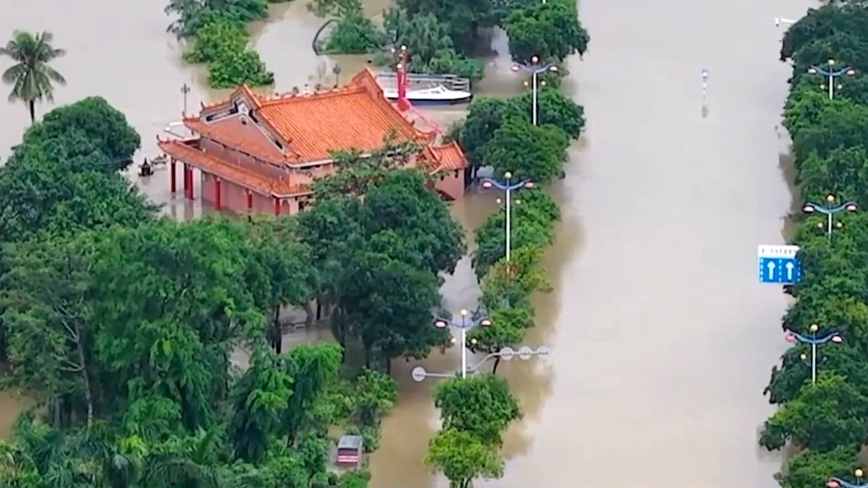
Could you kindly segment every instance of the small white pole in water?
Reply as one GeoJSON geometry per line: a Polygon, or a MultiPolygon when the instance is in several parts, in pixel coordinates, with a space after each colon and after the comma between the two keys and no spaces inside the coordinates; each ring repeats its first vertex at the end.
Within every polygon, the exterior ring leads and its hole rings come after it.
{"type": "Polygon", "coordinates": [[[709,71],[707,69],[703,69],[702,72],[702,92],[703,102],[705,102],[707,97],[707,84],[709,75],[709,71]]]}

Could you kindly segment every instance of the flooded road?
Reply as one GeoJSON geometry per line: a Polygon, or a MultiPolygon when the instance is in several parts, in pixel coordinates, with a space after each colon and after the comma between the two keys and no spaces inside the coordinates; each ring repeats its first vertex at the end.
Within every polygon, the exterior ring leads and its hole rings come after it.
{"type": "MultiPolygon", "coordinates": [[[[594,39],[584,61],[572,59],[566,89],[586,108],[589,126],[585,140],[574,149],[566,180],[556,189],[565,215],[557,242],[547,257],[556,292],[537,299],[538,327],[526,343],[552,345],[553,355],[543,364],[511,362],[504,370],[526,411],[526,418],[509,433],[505,448],[508,460],[504,479],[477,483],[477,487],[743,488],[777,486],[771,475],[780,468],[781,459],[761,452],[756,447],[757,429],[772,410],[761,394],[772,366],[785,348],[778,323],[787,303],[779,288],[756,283],[756,246],[761,243],[782,243],[783,218],[792,200],[778,162],[788,143],[776,131],[787,88],[788,67],[776,61],[782,31],[773,27],[774,16],[800,16],[808,2],[694,2],[688,1],[582,0],[580,16],[594,39]],[[710,70],[708,102],[703,108],[701,69],[710,70]]],[[[436,413],[430,405],[430,383],[414,384],[408,377],[413,364],[403,368],[401,409],[386,422],[382,449],[374,457],[375,488],[447,486],[420,465],[426,447],[418,432],[436,429],[436,413]]],[[[466,201],[456,212],[478,223],[482,207],[466,201]]],[[[432,358],[426,365],[430,370],[455,368],[455,358],[432,358]]]]}
{"type": "MultiPolygon", "coordinates": [[[[777,322],[787,303],[779,288],[757,285],[754,253],[758,243],[781,243],[782,218],[791,202],[777,161],[786,144],[775,132],[786,91],[787,67],[776,60],[781,32],[772,25],[774,16],[797,17],[809,6],[804,0],[714,3],[683,0],[583,0],[581,16],[594,41],[583,63],[573,58],[565,88],[585,106],[590,126],[584,140],[574,148],[567,179],[554,188],[565,215],[547,262],[556,290],[537,299],[538,325],[526,343],[551,345],[554,354],[545,361],[507,363],[502,369],[525,408],[526,418],[508,433],[506,478],[477,486],[512,487],[716,488],[771,487],[779,459],[760,459],[755,446],[756,430],[770,410],[760,393],[783,345],[777,322]],[[703,116],[699,74],[704,67],[710,70],[707,118],[703,116]]],[[[143,137],[143,157],[156,154],[155,137],[166,124],[179,118],[183,103],[180,86],[190,83],[189,107],[221,98],[206,89],[202,70],[181,66],[179,46],[165,30],[164,0],[77,1],[35,0],[14,3],[0,18],[0,34],[8,38],[14,29],[49,30],[68,55],[55,64],[70,83],[56,92],[58,104],[98,94],[124,112],[143,137]]],[[[413,383],[409,373],[415,362],[394,369],[403,390],[396,411],[384,424],[382,448],[372,458],[373,488],[426,488],[446,485],[432,476],[421,461],[438,419],[430,398],[431,382],[413,383]]],[[[329,80],[331,61],[313,55],[309,40],[321,23],[297,3],[276,7],[272,20],[253,26],[255,46],[277,77],[277,92],[329,80]]],[[[444,288],[449,308],[473,308],[477,291],[467,258],[444,288]]],[[[29,120],[23,106],[11,105],[0,111],[0,159],[17,143],[29,120]]],[[[491,195],[473,195],[452,209],[470,229],[496,208],[491,195]]],[[[156,202],[170,202],[164,171],[142,186],[156,202]]],[[[456,366],[455,350],[426,360],[427,369],[444,371],[456,366]]],[[[484,85],[495,94],[508,93],[520,80],[491,78],[484,85]]],[[[198,214],[196,206],[175,204],[169,210],[180,219],[198,214]]],[[[352,75],[363,60],[338,58],[344,76],[352,75]]],[[[489,68],[490,73],[508,73],[508,61],[500,57],[489,68]]]]}

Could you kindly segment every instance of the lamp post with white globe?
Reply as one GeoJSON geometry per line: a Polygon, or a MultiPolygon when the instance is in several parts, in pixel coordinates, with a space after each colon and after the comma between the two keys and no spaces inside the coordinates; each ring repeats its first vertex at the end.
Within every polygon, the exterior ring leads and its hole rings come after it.
{"type": "MultiPolygon", "coordinates": [[[[858,210],[858,206],[855,202],[851,201],[838,205],[836,205],[837,196],[830,194],[826,198],[826,204],[824,205],[808,202],[803,207],[803,212],[807,214],[812,214],[817,213],[826,215],[827,219],[826,226],[826,233],[828,238],[831,239],[832,233],[834,228],[833,221],[833,215],[843,212],[854,212],[858,210]]],[[[841,225],[839,221],[838,228],[841,225]]]]}
{"type": "Polygon", "coordinates": [[[511,67],[514,72],[518,72],[523,70],[531,72],[532,76],[532,124],[537,126],[538,120],[538,86],[539,88],[538,75],[550,72],[557,72],[558,68],[554,63],[541,64],[538,56],[531,57],[531,63],[527,65],[516,63],[511,67]]]}
{"type": "Polygon", "coordinates": [[[828,94],[830,100],[834,98],[835,83],[836,79],[842,76],[853,76],[857,73],[854,69],[848,66],[838,69],[837,67],[837,61],[833,59],[829,59],[826,66],[815,66],[808,69],[808,73],[820,75],[828,79],[828,94]]]}
{"type": "Polygon", "coordinates": [[[490,318],[486,317],[475,319],[469,316],[469,311],[463,308],[460,312],[460,320],[447,319],[438,317],[433,322],[434,327],[441,329],[446,329],[451,328],[460,330],[461,364],[461,372],[462,378],[466,378],[467,374],[467,331],[476,327],[488,327],[492,325],[490,318]]]}
{"type": "Polygon", "coordinates": [[[837,332],[830,332],[822,336],[818,336],[819,327],[816,323],[809,326],[810,336],[805,336],[790,330],[785,331],[785,341],[792,343],[800,342],[811,346],[811,372],[812,384],[816,383],[817,373],[817,347],[822,344],[829,343],[839,344],[843,342],[843,337],[837,332]]]}
{"type": "Polygon", "coordinates": [[[482,187],[488,189],[493,188],[497,188],[505,193],[505,210],[506,214],[505,219],[505,257],[508,262],[511,256],[511,196],[512,192],[524,188],[533,188],[534,184],[530,179],[525,179],[515,183],[512,181],[513,175],[510,171],[504,172],[504,180],[500,181],[490,178],[483,178],[482,187]]]}
{"type": "Polygon", "coordinates": [[[855,484],[836,477],[831,478],[827,483],[828,488],[868,488],[868,483],[863,483],[862,479],[865,473],[861,468],[854,469],[854,474],[857,480],[855,484]]]}

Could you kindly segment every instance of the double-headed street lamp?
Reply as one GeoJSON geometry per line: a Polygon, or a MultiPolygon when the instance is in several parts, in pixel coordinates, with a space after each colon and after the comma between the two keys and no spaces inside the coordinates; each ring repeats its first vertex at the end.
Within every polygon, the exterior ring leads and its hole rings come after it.
{"type": "MultiPolygon", "coordinates": [[[[833,221],[833,215],[843,212],[854,212],[858,209],[858,205],[854,202],[850,201],[839,205],[835,205],[837,199],[835,195],[829,194],[826,198],[826,204],[824,205],[808,202],[803,207],[803,212],[807,214],[812,214],[817,213],[826,215],[827,219],[825,232],[830,240],[834,228],[833,221]]],[[[837,228],[840,228],[841,224],[839,221],[837,228]]],[[[821,223],[819,227],[823,227],[821,223]]]]}
{"type": "Polygon", "coordinates": [[[460,330],[461,364],[462,378],[465,378],[467,374],[467,338],[466,340],[467,331],[476,327],[488,327],[492,325],[490,318],[486,317],[482,317],[478,319],[474,319],[469,316],[469,311],[463,308],[460,312],[460,320],[456,320],[441,318],[434,319],[433,326],[440,329],[447,329],[452,328],[460,330]]]}
{"type": "Polygon", "coordinates": [[[862,483],[862,479],[864,475],[864,471],[860,468],[854,469],[854,474],[858,482],[854,483],[848,482],[840,478],[834,477],[827,482],[827,486],[830,488],[868,488],[868,483],[862,483]]]}
{"type": "Polygon", "coordinates": [[[809,326],[810,336],[805,336],[790,330],[785,331],[785,338],[788,342],[793,343],[799,342],[811,345],[811,371],[812,383],[816,383],[817,371],[817,347],[828,342],[838,344],[843,342],[843,337],[837,332],[832,332],[818,337],[819,326],[816,323],[809,326]]]}
{"type": "Polygon", "coordinates": [[[511,256],[511,192],[524,188],[531,188],[535,185],[529,178],[515,183],[512,180],[512,173],[508,171],[504,173],[504,180],[500,181],[490,178],[483,178],[482,185],[485,189],[496,188],[505,192],[505,209],[506,213],[505,222],[505,231],[506,235],[505,244],[505,257],[508,262],[511,256]]]}
{"type": "MultiPolygon", "coordinates": [[[[527,360],[537,356],[547,356],[550,352],[546,346],[541,346],[536,349],[526,346],[520,346],[518,350],[508,347],[503,347],[497,352],[488,354],[475,365],[462,369],[462,378],[466,378],[467,374],[475,374],[484,363],[493,358],[498,357],[505,361],[510,361],[516,356],[523,360],[527,360]]],[[[421,365],[412,370],[411,374],[414,381],[420,382],[427,378],[454,378],[456,374],[438,373],[427,372],[421,365]]]]}
{"type": "Polygon", "coordinates": [[[523,70],[530,71],[532,75],[532,95],[533,99],[532,104],[532,124],[537,126],[538,120],[538,75],[550,72],[557,72],[558,68],[554,63],[540,64],[540,60],[538,56],[533,56],[531,59],[531,64],[527,65],[516,63],[512,66],[512,71],[517,72],[523,70]]]}
{"type": "Polygon", "coordinates": [[[838,69],[837,66],[837,61],[833,59],[829,59],[826,66],[815,66],[808,69],[808,73],[820,75],[828,78],[828,94],[830,100],[834,98],[835,83],[836,79],[842,76],[854,76],[857,72],[849,66],[838,69]]]}

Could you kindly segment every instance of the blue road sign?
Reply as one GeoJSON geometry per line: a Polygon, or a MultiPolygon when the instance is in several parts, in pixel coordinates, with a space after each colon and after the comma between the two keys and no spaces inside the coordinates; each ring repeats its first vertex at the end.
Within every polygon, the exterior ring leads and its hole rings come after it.
{"type": "Polygon", "coordinates": [[[801,277],[801,264],[798,259],[797,255],[799,248],[798,246],[777,245],[760,245],[758,249],[758,264],[759,282],[765,284],[794,284],[800,281],[801,277]]]}

